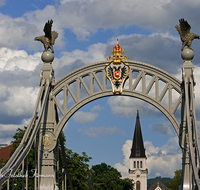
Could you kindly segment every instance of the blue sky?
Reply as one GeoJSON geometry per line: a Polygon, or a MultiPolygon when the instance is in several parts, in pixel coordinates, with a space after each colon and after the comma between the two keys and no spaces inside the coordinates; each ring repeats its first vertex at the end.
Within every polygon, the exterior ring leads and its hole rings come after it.
{"type": "MultiPolygon", "coordinates": [[[[54,46],[55,58],[53,65],[56,81],[73,70],[82,66],[96,62],[103,61],[112,54],[111,50],[119,38],[119,44],[125,49],[124,54],[132,60],[148,63],[164,70],[175,76],[181,80],[181,69],[183,62],[180,55],[181,43],[179,35],[175,28],[181,18],[185,18],[192,27],[191,31],[200,34],[199,20],[200,14],[200,2],[196,0],[187,1],[183,0],[148,0],[128,0],[124,1],[116,0],[51,0],[47,1],[39,0],[0,0],[0,101],[0,143],[10,143],[17,127],[22,127],[27,124],[32,115],[39,88],[39,82],[40,70],[43,64],[40,58],[43,48],[42,44],[34,41],[35,36],[43,35],[43,26],[49,19],[53,19],[53,29],[60,34],[54,46]]],[[[165,116],[152,106],[138,99],[120,96],[99,99],[84,106],[71,118],[63,130],[67,138],[67,147],[80,154],[84,151],[93,158],[90,165],[98,164],[104,162],[120,170],[125,178],[128,174],[130,150],[135,123],[137,104],[140,104],[140,118],[147,157],[147,161],[149,172],[149,178],[160,175],[164,177],[174,177],[174,171],[181,168],[181,153],[175,131],[165,116]]],[[[200,72],[199,65],[200,56],[198,52],[200,44],[197,39],[192,45],[195,56],[193,60],[197,85],[195,89],[196,95],[196,119],[200,113],[200,90],[199,86],[200,80],[199,76],[200,72]]],[[[176,112],[179,120],[180,120],[180,112],[176,112]]]]}

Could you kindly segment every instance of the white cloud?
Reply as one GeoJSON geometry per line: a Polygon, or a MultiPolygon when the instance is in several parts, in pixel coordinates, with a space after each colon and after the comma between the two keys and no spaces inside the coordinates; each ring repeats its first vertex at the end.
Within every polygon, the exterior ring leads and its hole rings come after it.
{"type": "Polygon", "coordinates": [[[13,139],[14,138],[3,138],[1,139],[0,137],[0,144],[5,144],[9,145],[13,139]]]}
{"type": "Polygon", "coordinates": [[[0,124],[0,144],[10,144],[10,142],[14,139],[12,138],[18,128],[24,129],[24,126],[26,126],[30,123],[29,122],[28,120],[23,120],[21,124],[17,125],[13,124],[0,124]]]}
{"type": "Polygon", "coordinates": [[[92,111],[99,111],[103,109],[103,106],[98,105],[94,106],[91,110],[92,111]]]}
{"type": "Polygon", "coordinates": [[[122,149],[123,155],[124,157],[121,165],[121,163],[116,163],[114,166],[117,170],[121,172],[123,178],[129,177],[128,171],[130,168],[130,164],[129,160],[130,154],[132,152],[130,152],[132,144],[132,140],[127,140],[123,146],[122,149]]]}
{"type": "Polygon", "coordinates": [[[16,49],[21,45],[25,45],[25,44],[29,47],[33,47],[32,44],[34,45],[34,35],[37,34],[37,27],[29,23],[22,18],[14,18],[14,19],[8,16],[6,16],[2,14],[0,14],[0,33],[1,47],[6,47],[16,49]]]}
{"type": "Polygon", "coordinates": [[[31,115],[33,111],[37,97],[39,89],[40,88],[27,87],[29,88],[21,87],[14,87],[12,88],[7,88],[8,92],[10,95],[6,101],[2,104],[6,107],[3,108],[6,108],[8,115],[12,116],[19,116],[29,114],[31,115]]]}
{"type": "Polygon", "coordinates": [[[75,2],[75,1],[80,3],[84,2],[91,3],[95,1],[99,1],[97,0],[60,0],[60,3],[63,4],[70,2],[75,2]]]}
{"type": "MultiPolygon", "coordinates": [[[[182,153],[181,155],[181,150],[178,144],[178,138],[176,137],[171,137],[166,144],[161,147],[155,147],[152,142],[148,141],[145,141],[144,144],[146,151],[147,160],[148,176],[149,178],[154,177],[155,177],[159,174],[163,177],[174,177],[174,171],[181,168],[181,159],[182,153]]],[[[132,140],[127,140],[123,146],[122,149],[124,158],[123,159],[122,163],[117,163],[113,166],[116,168],[122,173],[123,178],[127,177],[129,176],[128,171],[130,168],[129,158],[132,144],[132,140]]]]}
{"type": "Polygon", "coordinates": [[[33,55],[28,55],[26,51],[22,50],[13,50],[6,48],[0,48],[0,69],[1,71],[6,70],[11,70],[20,69],[30,71],[34,71],[35,67],[40,63],[41,59],[41,55],[40,53],[36,53],[33,55]]]}
{"type": "Polygon", "coordinates": [[[26,51],[22,50],[14,50],[7,48],[0,48],[0,89],[1,87],[0,96],[0,112],[1,114],[0,121],[3,124],[17,124],[21,123],[23,119],[27,120],[32,114],[36,99],[38,94],[39,86],[39,74],[40,72],[38,68],[39,64],[41,64],[41,57],[40,53],[36,53],[32,55],[28,55],[26,51]]]}
{"type": "MultiPolygon", "coordinates": [[[[169,35],[166,31],[173,28],[173,32],[178,36],[178,34],[174,27],[178,22],[182,15],[182,12],[185,12],[185,17],[188,18],[188,22],[198,31],[198,17],[192,15],[198,15],[199,13],[200,4],[193,0],[190,4],[177,0],[176,2],[170,1],[163,2],[165,1],[160,0],[155,3],[154,0],[149,0],[148,3],[144,0],[138,1],[139,0],[133,1],[129,0],[123,2],[119,0],[78,0],[74,1],[68,0],[62,0],[60,6],[47,5],[44,9],[26,12],[22,17],[13,18],[6,15],[0,14],[0,36],[1,46],[18,49],[20,46],[27,47],[34,50],[38,49],[43,50],[43,46],[41,43],[32,41],[37,36],[44,35],[43,28],[48,19],[53,18],[54,22],[53,25],[53,29],[59,33],[59,37],[56,41],[55,47],[59,49],[64,47],[67,41],[64,37],[65,32],[71,30],[80,40],[86,40],[87,37],[103,29],[111,29],[118,30],[119,27],[124,26],[128,27],[131,26],[138,26],[147,29],[151,32],[166,32],[163,38],[172,38],[172,35],[169,35]],[[188,10],[190,10],[194,13],[191,15],[188,10]]],[[[152,50],[154,46],[153,40],[149,39],[150,46],[144,46],[142,41],[137,45],[143,49],[148,48],[152,46],[152,50]]],[[[4,0],[0,0],[0,5],[6,2],[4,0]]],[[[177,36],[171,40],[175,40],[179,43],[177,36]]],[[[155,37],[155,34],[150,37],[155,37]]]]}
{"type": "Polygon", "coordinates": [[[6,5],[5,4],[7,0],[0,0],[0,6],[6,5]]]}
{"type": "Polygon", "coordinates": [[[71,52],[61,52],[61,56],[62,55],[59,59],[57,58],[54,59],[53,66],[54,70],[56,71],[55,74],[56,79],[59,79],[64,76],[68,73],[86,65],[90,64],[95,62],[102,61],[106,60],[105,53],[106,55],[107,44],[97,43],[98,44],[93,44],[88,47],[86,51],[80,50],[77,49],[71,52]]]}
{"type": "Polygon", "coordinates": [[[14,134],[14,133],[19,126],[21,129],[22,125],[16,125],[10,124],[6,125],[0,124],[1,132],[0,138],[5,138],[9,136],[7,135],[13,134],[14,134]]]}
{"type": "Polygon", "coordinates": [[[121,96],[115,96],[117,97],[113,97],[109,98],[107,102],[110,107],[111,107],[113,115],[114,114],[120,116],[131,117],[135,117],[137,108],[137,104],[139,104],[140,115],[148,117],[154,116],[154,117],[162,115],[159,110],[156,109],[156,108],[149,104],[144,102],[144,101],[131,97],[121,96]]]}
{"type": "Polygon", "coordinates": [[[99,114],[98,113],[86,112],[79,111],[75,113],[73,117],[74,121],[76,121],[78,123],[88,123],[92,122],[97,118],[99,114]]]}
{"type": "Polygon", "coordinates": [[[181,169],[181,156],[182,158],[181,150],[178,144],[178,138],[176,137],[172,137],[174,138],[170,138],[168,142],[163,146],[161,147],[154,147],[152,143],[148,141],[145,142],[144,145],[147,152],[147,165],[149,172],[149,176],[152,177],[156,177],[156,173],[160,173],[162,177],[173,177],[174,175],[174,171],[180,169],[181,169]],[[157,148],[157,153],[152,151],[154,149],[155,149],[157,148]]]}
{"type": "Polygon", "coordinates": [[[173,133],[171,125],[168,121],[168,123],[166,122],[162,123],[152,124],[149,125],[151,129],[155,132],[162,133],[160,134],[167,135],[173,135],[173,133]]]}
{"type": "Polygon", "coordinates": [[[124,131],[119,129],[120,128],[114,127],[92,127],[87,130],[83,130],[81,129],[77,130],[82,133],[84,135],[89,137],[93,137],[94,138],[99,136],[100,135],[113,135],[115,133],[119,133],[124,135],[125,133],[124,131]]]}
{"type": "Polygon", "coordinates": [[[56,8],[48,4],[43,10],[38,10],[26,13],[24,16],[28,21],[34,23],[36,26],[36,21],[41,25],[41,21],[46,22],[49,18],[49,12],[51,12],[51,18],[60,23],[56,25],[59,31],[61,31],[66,28],[72,30],[76,34],[78,39],[86,39],[86,37],[102,28],[104,29],[113,28],[115,29],[121,26],[129,26],[133,25],[146,28],[154,31],[156,30],[163,31],[169,28],[174,28],[178,21],[181,17],[183,11],[185,14],[185,18],[188,18],[190,22],[196,23],[198,26],[198,21],[197,17],[192,16],[187,10],[193,11],[193,15],[198,15],[200,4],[195,2],[196,1],[191,1],[191,4],[178,0],[175,2],[170,0],[166,1],[161,0],[154,2],[154,0],[149,0],[148,2],[144,0],[138,1],[139,0],[133,1],[129,0],[125,1],[115,0],[74,0],[76,1],[68,0],[60,0],[61,5],[56,8]]]}

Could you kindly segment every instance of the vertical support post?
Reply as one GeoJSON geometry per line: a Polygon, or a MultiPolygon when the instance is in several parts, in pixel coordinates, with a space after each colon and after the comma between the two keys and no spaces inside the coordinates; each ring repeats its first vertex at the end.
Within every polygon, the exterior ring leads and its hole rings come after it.
{"type": "MultiPolygon", "coordinates": [[[[7,190],[9,190],[10,189],[9,184],[9,178],[7,181],[7,190]]],[[[0,187],[0,189],[1,189],[1,188],[0,187]]]]}
{"type": "Polygon", "coordinates": [[[64,102],[64,111],[66,114],[68,107],[67,108],[68,105],[68,101],[67,103],[68,99],[68,95],[66,85],[63,89],[63,94],[64,98],[63,96],[64,102]]]}
{"type": "Polygon", "coordinates": [[[172,87],[170,83],[169,85],[169,89],[168,94],[169,92],[168,96],[169,94],[168,99],[169,97],[169,109],[171,113],[172,109],[172,87]]]}
{"type": "Polygon", "coordinates": [[[129,89],[133,88],[132,87],[132,72],[133,72],[130,68],[129,71],[129,89]]]}
{"type": "Polygon", "coordinates": [[[158,100],[159,96],[159,85],[158,82],[159,84],[158,78],[156,75],[155,82],[155,99],[158,100]]]}
{"type": "Polygon", "coordinates": [[[69,172],[68,165],[65,152],[63,140],[61,135],[60,133],[59,140],[60,138],[60,143],[62,152],[63,160],[64,158],[65,169],[67,173],[68,178],[70,186],[70,190],[73,190],[74,189],[73,186],[71,179],[70,173],[69,172]]]}
{"type": "Polygon", "coordinates": [[[185,97],[184,90],[182,90],[183,94],[182,104],[181,119],[181,124],[180,128],[181,130],[179,133],[179,143],[182,149],[182,178],[183,176],[182,183],[182,189],[185,190],[190,190],[190,169],[189,152],[188,134],[187,127],[186,112],[186,108],[185,97]]]}
{"type": "Polygon", "coordinates": [[[26,190],[28,190],[28,156],[27,154],[26,161],[26,172],[25,170],[26,176],[26,190]]]}
{"type": "Polygon", "coordinates": [[[68,190],[67,181],[66,171],[65,169],[64,174],[65,186],[65,190],[68,190]]]}
{"type": "Polygon", "coordinates": [[[14,178],[12,178],[12,190],[14,190],[14,178]]]}
{"type": "Polygon", "coordinates": [[[182,78],[183,82],[182,89],[183,97],[182,101],[181,120],[180,130],[179,137],[179,143],[182,149],[182,174],[183,178],[182,183],[182,189],[185,190],[192,190],[196,189],[195,186],[198,186],[197,188],[199,188],[199,181],[197,174],[197,162],[195,162],[195,158],[192,157],[196,155],[196,152],[192,144],[197,142],[196,135],[194,135],[197,129],[195,123],[194,125],[193,119],[195,119],[195,113],[193,103],[194,99],[193,92],[191,92],[193,88],[194,81],[193,71],[194,67],[191,61],[193,59],[194,55],[193,51],[191,49],[187,48],[182,51],[181,55],[184,61],[184,63],[182,69],[182,78]]]}
{"type": "MultiPolygon", "coordinates": [[[[34,142],[34,165],[35,171],[33,172],[37,173],[37,154],[36,156],[37,152],[37,147],[36,149],[37,146],[36,145],[37,135],[34,142]]],[[[38,189],[37,188],[37,177],[38,176],[34,175],[34,190],[38,189]]]]}
{"type": "MultiPolygon", "coordinates": [[[[44,110],[40,124],[39,136],[38,143],[38,189],[43,190],[43,189],[54,190],[56,186],[56,167],[55,152],[54,147],[56,147],[57,140],[56,142],[54,133],[55,121],[55,116],[54,103],[52,98],[51,97],[51,85],[50,87],[50,91],[48,99],[46,104],[44,110]]],[[[54,55],[49,51],[45,51],[47,52],[43,52],[42,57],[44,64],[41,70],[41,79],[46,81],[46,83],[45,88],[49,88],[48,83],[50,83],[50,85],[54,83],[54,72],[53,68],[51,64],[54,58],[54,55]]]]}
{"type": "Polygon", "coordinates": [[[78,77],[76,81],[77,83],[77,101],[79,102],[81,98],[81,86],[80,79],[78,77]]]}
{"type": "Polygon", "coordinates": [[[104,68],[102,72],[103,74],[103,90],[105,91],[107,87],[106,84],[107,86],[107,78],[105,69],[104,68]]]}
{"type": "Polygon", "coordinates": [[[41,124],[39,136],[39,171],[38,175],[39,185],[41,190],[45,189],[54,190],[55,184],[56,186],[56,180],[55,182],[56,176],[55,177],[56,172],[56,168],[55,151],[50,148],[55,147],[55,143],[56,143],[54,135],[54,121],[55,114],[51,113],[54,107],[53,100],[48,100],[45,111],[43,119],[43,123],[42,121],[41,124]]]}
{"type": "MultiPolygon", "coordinates": [[[[24,175],[24,159],[22,162],[22,175],[24,175]]],[[[22,178],[22,190],[24,190],[24,178],[22,178]]]]}
{"type": "Polygon", "coordinates": [[[91,96],[93,94],[94,90],[94,78],[91,72],[90,74],[90,90],[91,96]]]}
{"type": "Polygon", "coordinates": [[[64,190],[64,168],[62,168],[62,190],[64,190]]]}
{"type": "Polygon", "coordinates": [[[142,77],[142,92],[145,93],[146,87],[145,74],[145,72],[143,70],[142,77]]]}
{"type": "Polygon", "coordinates": [[[57,184],[59,188],[59,158],[60,160],[59,155],[59,144],[57,142],[57,184]]]}
{"type": "Polygon", "coordinates": [[[38,179],[37,177],[38,185],[37,183],[38,189],[39,190],[40,190],[40,181],[39,177],[40,169],[40,156],[39,143],[39,133],[38,136],[37,142],[38,146],[38,161],[37,159],[38,163],[38,168],[37,173],[38,179]]]}

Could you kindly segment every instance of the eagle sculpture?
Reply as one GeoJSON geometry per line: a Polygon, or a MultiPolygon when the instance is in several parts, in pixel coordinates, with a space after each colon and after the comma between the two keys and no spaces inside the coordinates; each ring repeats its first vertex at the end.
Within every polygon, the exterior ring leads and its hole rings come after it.
{"type": "Polygon", "coordinates": [[[180,35],[181,40],[183,43],[182,42],[182,46],[181,50],[183,51],[183,50],[186,45],[189,49],[194,50],[191,47],[191,46],[193,39],[198,38],[196,39],[200,39],[199,35],[195,34],[190,32],[191,27],[188,23],[187,21],[182,18],[182,19],[179,20],[179,24],[180,22],[179,27],[177,24],[175,27],[179,33],[180,35]]]}
{"type": "Polygon", "coordinates": [[[44,45],[45,50],[43,51],[47,51],[50,48],[52,52],[53,53],[54,53],[53,46],[55,44],[55,40],[58,36],[58,33],[55,31],[51,31],[52,26],[53,22],[53,20],[48,20],[48,22],[46,22],[46,23],[43,30],[45,34],[44,36],[40,36],[35,38],[34,40],[37,41],[41,41],[44,45]]]}

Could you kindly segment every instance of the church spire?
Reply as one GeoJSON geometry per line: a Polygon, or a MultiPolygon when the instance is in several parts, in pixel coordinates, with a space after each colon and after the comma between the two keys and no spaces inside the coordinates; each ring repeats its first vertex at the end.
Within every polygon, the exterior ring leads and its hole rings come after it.
{"type": "Polygon", "coordinates": [[[146,158],[144,146],[143,141],[142,133],[140,123],[139,113],[139,109],[137,109],[137,112],[136,121],[134,134],[132,146],[130,157],[131,158],[146,158]]]}

